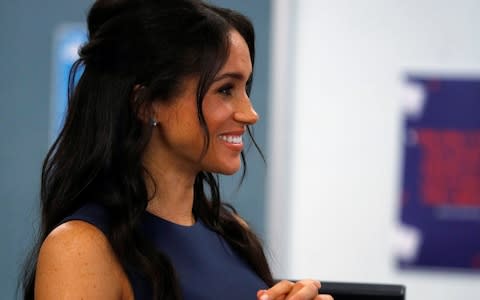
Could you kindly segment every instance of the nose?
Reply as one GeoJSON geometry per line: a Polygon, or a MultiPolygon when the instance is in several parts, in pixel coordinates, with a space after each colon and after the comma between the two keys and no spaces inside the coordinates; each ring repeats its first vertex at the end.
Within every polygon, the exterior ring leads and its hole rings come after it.
{"type": "Polygon", "coordinates": [[[240,100],[235,112],[234,113],[234,119],[238,122],[243,123],[248,125],[252,125],[256,123],[260,117],[254,109],[248,96],[245,96],[240,100]]]}

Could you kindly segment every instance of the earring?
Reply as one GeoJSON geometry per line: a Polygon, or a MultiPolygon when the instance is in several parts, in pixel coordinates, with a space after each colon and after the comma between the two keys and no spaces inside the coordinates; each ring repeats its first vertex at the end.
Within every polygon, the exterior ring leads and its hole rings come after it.
{"type": "Polygon", "coordinates": [[[156,119],[154,118],[153,118],[150,120],[150,124],[154,127],[158,126],[156,125],[158,124],[156,119]]]}

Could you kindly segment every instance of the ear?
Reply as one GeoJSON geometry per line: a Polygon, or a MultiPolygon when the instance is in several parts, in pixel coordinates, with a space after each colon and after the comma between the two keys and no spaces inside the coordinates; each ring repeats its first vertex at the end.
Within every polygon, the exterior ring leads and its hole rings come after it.
{"type": "Polygon", "coordinates": [[[149,108],[147,112],[147,117],[148,117],[147,121],[152,125],[157,126],[152,123],[154,122],[161,124],[165,124],[170,118],[172,114],[172,111],[175,107],[171,101],[160,99],[162,98],[156,98],[149,104],[149,108]]]}
{"type": "Polygon", "coordinates": [[[155,120],[154,111],[153,106],[155,105],[145,100],[147,97],[147,92],[146,88],[142,85],[138,84],[134,86],[131,99],[133,108],[137,113],[138,119],[145,123],[152,123],[152,120],[155,120]]]}

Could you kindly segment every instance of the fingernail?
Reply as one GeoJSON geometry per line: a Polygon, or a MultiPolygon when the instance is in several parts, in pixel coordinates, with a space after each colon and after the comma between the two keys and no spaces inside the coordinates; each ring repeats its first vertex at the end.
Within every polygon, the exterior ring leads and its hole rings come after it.
{"type": "Polygon", "coordinates": [[[261,300],[269,300],[269,296],[266,294],[265,294],[261,296],[260,299],[261,300]]]}
{"type": "Polygon", "coordinates": [[[318,289],[319,288],[321,287],[321,283],[318,281],[314,281],[314,282],[318,289]]]}

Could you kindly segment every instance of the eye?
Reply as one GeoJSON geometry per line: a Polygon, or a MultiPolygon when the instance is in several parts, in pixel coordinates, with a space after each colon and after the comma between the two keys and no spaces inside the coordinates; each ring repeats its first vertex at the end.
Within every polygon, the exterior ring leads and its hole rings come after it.
{"type": "Polygon", "coordinates": [[[227,84],[218,89],[218,92],[226,96],[230,96],[232,95],[232,91],[234,87],[232,84],[227,84]]]}

